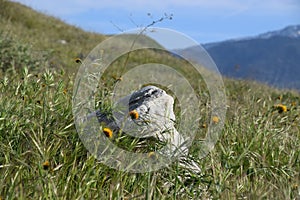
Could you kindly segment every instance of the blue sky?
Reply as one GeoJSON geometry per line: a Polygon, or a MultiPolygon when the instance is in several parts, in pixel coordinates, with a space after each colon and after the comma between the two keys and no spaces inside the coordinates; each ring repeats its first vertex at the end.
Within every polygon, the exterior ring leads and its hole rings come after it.
{"type": "Polygon", "coordinates": [[[16,1],[53,16],[57,17],[70,24],[75,25],[89,31],[107,34],[114,34],[141,26],[145,26],[162,17],[165,13],[173,16],[172,20],[165,20],[155,25],[159,27],[170,28],[183,33],[201,43],[207,43],[242,37],[252,36],[269,31],[283,28],[289,25],[300,24],[300,0],[159,0],[66,0],[14,0],[16,1]]]}

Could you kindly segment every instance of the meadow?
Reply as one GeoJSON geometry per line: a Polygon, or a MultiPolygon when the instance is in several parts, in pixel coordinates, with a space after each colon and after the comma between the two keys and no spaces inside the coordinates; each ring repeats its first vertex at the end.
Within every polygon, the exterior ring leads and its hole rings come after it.
{"type": "MultiPolygon", "coordinates": [[[[0,199],[199,199],[300,199],[300,93],[289,90],[280,90],[255,82],[224,78],[227,100],[227,111],[225,123],[222,133],[214,149],[205,158],[197,159],[197,145],[192,145],[189,157],[200,165],[201,173],[197,174],[181,167],[175,162],[167,168],[152,172],[138,174],[118,171],[105,166],[91,155],[82,144],[75,127],[72,111],[72,100],[74,79],[80,64],[76,58],[83,59],[93,47],[108,36],[85,32],[73,26],[68,25],[53,17],[49,17],[16,3],[0,0],[0,128],[0,199]],[[65,39],[66,45],[60,41],[65,39]]],[[[104,102],[103,106],[109,107],[107,100],[109,92],[118,78],[120,72],[118,66],[105,76],[104,85],[99,89],[98,102],[104,102]]],[[[199,131],[199,135],[206,131],[209,117],[203,117],[199,131]]],[[[136,63],[144,63],[143,57],[137,54],[132,60],[136,63]]],[[[200,89],[199,94],[204,101],[208,101],[207,92],[202,94],[200,89]]],[[[127,143],[128,148],[134,143],[127,143]]]]}

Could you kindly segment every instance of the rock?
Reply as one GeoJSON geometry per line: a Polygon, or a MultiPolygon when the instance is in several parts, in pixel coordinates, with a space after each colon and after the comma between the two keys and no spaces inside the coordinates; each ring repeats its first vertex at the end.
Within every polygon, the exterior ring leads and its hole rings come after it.
{"type": "Polygon", "coordinates": [[[165,92],[165,91],[153,86],[147,86],[121,99],[117,102],[116,107],[114,114],[117,124],[121,127],[131,135],[142,138],[149,137],[157,137],[163,140],[160,134],[167,130],[171,130],[174,128],[175,116],[173,111],[173,107],[174,101],[172,97],[165,92]],[[126,113],[134,112],[138,113],[138,117],[135,119],[126,113]]]}
{"type": "Polygon", "coordinates": [[[62,39],[58,40],[57,42],[64,45],[67,44],[67,41],[62,39]]]}
{"type": "MultiPolygon", "coordinates": [[[[104,123],[115,132],[119,131],[120,129],[127,134],[136,137],[141,138],[154,137],[158,140],[167,144],[162,153],[166,155],[178,156],[182,161],[186,160],[186,156],[188,152],[187,146],[185,144],[185,140],[178,132],[175,127],[175,115],[173,109],[174,103],[174,99],[163,90],[154,86],[147,86],[117,101],[113,113],[113,118],[108,117],[100,111],[95,112],[100,123],[104,123]]],[[[188,162],[184,162],[179,164],[191,170],[200,172],[200,168],[195,163],[189,164],[184,164],[188,162]]]]}

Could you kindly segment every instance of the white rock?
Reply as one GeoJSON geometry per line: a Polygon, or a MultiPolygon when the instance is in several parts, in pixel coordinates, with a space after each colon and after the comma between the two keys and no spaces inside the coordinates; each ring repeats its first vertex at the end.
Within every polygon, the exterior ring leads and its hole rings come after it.
{"type": "MultiPolygon", "coordinates": [[[[153,137],[167,144],[162,153],[170,156],[174,156],[187,160],[185,158],[188,152],[188,148],[185,144],[185,139],[178,132],[175,127],[175,115],[173,109],[174,103],[174,99],[163,90],[154,86],[147,86],[117,101],[113,114],[114,119],[109,119],[106,115],[101,113],[101,111],[97,111],[96,115],[97,115],[99,122],[103,122],[115,131],[122,129],[122,131],[129,135],[140,138],[153,137]],[[138,114],[138,118],[133,120],[129,113],[130,111],[136,111],[138,114]]],[[[196,172],[200,172],[200,168],[194,163],[187,165],[184,162],[179,164],[196,172]]]]}

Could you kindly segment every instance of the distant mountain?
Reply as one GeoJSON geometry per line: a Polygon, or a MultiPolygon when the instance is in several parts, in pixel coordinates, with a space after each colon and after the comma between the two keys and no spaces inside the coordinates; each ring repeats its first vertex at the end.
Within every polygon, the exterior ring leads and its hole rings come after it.
{"type": "Polygon", "coordinates": [[[300,25],[295,25],[293,26],[289,26],[283,29],[275,31],[271,31],[263,34],[258,35],[257,38],[268,39],[272,37],[279,36],[283,37],[296,38],[300,38],[300,25]]]}
{"type": "MultiPolygon", "coordinates": [[[[229,77],[241,79],[248,79],[269,84],[270,85],[280,88],[296,89],[300,91],[300,25],[293,26],[289,26],[280,30],[268,32],[254,37],[250,37],[242,39],[230,40],[216,43],[204,44],[204,47],[216,63],[222,75],[229,77]]],[[[184,50],[185,54],[193,54],[193,46],[184,50]]]]}

